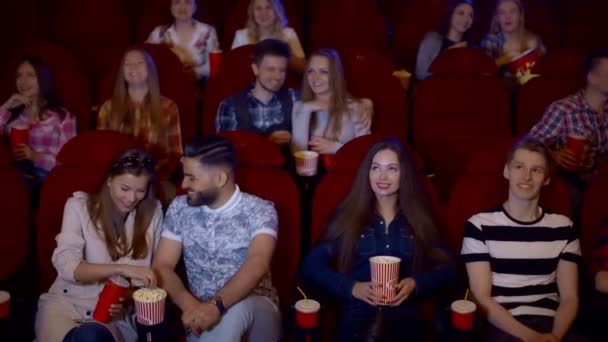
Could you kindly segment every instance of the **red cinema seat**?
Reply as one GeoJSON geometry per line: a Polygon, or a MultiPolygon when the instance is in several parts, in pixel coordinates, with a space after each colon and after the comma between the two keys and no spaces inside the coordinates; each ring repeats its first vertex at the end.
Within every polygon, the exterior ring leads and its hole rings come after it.
{"type": "Polygon", "coordinates": [[[278,239],[271,267],[273,285],[277,288],[283,312],[287,312],[293,303],[296,286],[296,276],[300,259],[301,235],[301,228],[300,199],[297,187],[289,173],[283,169],[259,167],[243,167],[237,169],[237,182],[243,191],[273,202],[279,218],[279,228],[278,239]]]}
{"type": "Polygon", "coordinates": [[[591,269],[595,269],[593,262],[593,257],[597,247],[599,234],[601,229],[608,229],[608,208],[605,201],[605,195],[608,190],[608,172],[604,171],[597,175],[589,181],[583,202],[581,236],[581,247],[584,260],[586,265],[591,269]]]}
{"type": "Polygon", "coordinates": [[[373,50],[365,49],[344,49],[339,52],[344,65],[348,89],[354,96],[372,99],[374,110],[371,132],[382,135],[392,135],[405,142],[408,130],[408,108],[407,95],[397,78],[392,75],[394,68],[388,56],[373,50]]]}
{"type": "Polygon", "coordinates": [[[25,265],[30,249],[30,207],[28,191],[21,172],[13,166],[2,163],[0,167],[0,188],[2,188],[3,194],[0,198],[0,211],[3,221],[0,227],[0,231],[2,235],[2,239],[0,243],[0,257],[3,261],[0,264],[0,281],[4,281],[8,279],[25,265]]]}
{"type": "Polygon", "coordinates": [[[334,0],[321,3],[312,16],[309,51],[320,48],[334,48],[338,49],[349,48],[367,48],[388,54],[388,45],[387,26],[385,20],[380,16],[373,0],[341,1],[334,0]]]}
{"type": "Polygon", "coordinates": [[[279,146],[269,140],[265,137],[253,132],[247,131],[231,131],[220,133],[220,136],[230,140],[234,144],[238,160],[239,166],[264,167],[272,167],[279,168],[285,165],[286,161],[279,146]]]}
{"type": "Polygon", "coordinates": [[[432,76],[420,83],[414,95],[413,138],[416,149],[425,161],[431,162],[436,173],[436,181],[439,188],[440,198],[447,199],[451,184],[462,172],[471,152],[488,141],[498,138],[506,138],[510,136],[510,118],[508,93],[502,81],[494,76],[497,70],[494,62],[481,52],[471,49],[450,49],[439,56],[431,66],[432,76]]]}
{"type": "MultiPolygon", "coordinates": [[[[459,178],[453,187],[447,208],[447,215],[448,229],[445,233],[445,238],[454,253],[460,253],[464,231],[466,221],[473,215],[500,205],[508,198],[508,182],[503,178],[502,169],[492,174],[466,174],[459,178]]],[[[563,180],[556,176],[551,179],[550,184],[543,188],[540,200],[540,205],[543,209],[570,217],[572,210],[567,187],[563,180]]]]}
{"type": "Polygon", "coordinates": [[[66,143],[57,155],[57,163],[64,166],[77,167],[101,167],[102,169],[110,166],[112,160],[117,154],[129,148],[138,147],[134,139],[129,135],[124,134],[109,130],[99,130],[97,131],[89,131],[78,135],[66,143]]]}
{"type": "Polygon", "coordinates": [[[50,172],[43,185],[41,193],[40,204],[37,216],[37,255],[40,272],[40,279],[39,288],[40,292],[45,292],[54,281],[57,274],[55,269],[51,262],[53,252],[56,247],[55,237],[61,230],[63,215],[63,209],[67,200],[74,192],[79,191],[93,192],[104,182],[105,173],[98,168],[93,167],[89,168],[74,167],[59,165],[50,172]]]}

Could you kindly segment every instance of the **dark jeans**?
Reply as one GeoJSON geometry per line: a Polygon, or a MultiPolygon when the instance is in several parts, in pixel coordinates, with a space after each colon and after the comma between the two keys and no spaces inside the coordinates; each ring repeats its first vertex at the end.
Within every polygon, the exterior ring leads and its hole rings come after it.
{"type": "Polygon", "coordinates": [[[343,310],[341,323],[338,330],[338,341],[351,342],[361,342],[420,341],[422,336],[422,323],[417,314],[414,308],[409,308],[405,306],[399,307],[381,307],[376,308],[363,303],[354,307],[347,307],[343,310]]]}
{"type": "Polygon", "coordinates": [[[24,176],[25,181],[29,191],[30,201],[30,207],[33,209],[37,209],[38,207],[40,196],[40,191],[43,183],[45,179],[48,175],[49,171],[37,167],[32,163],[28,161],[20,162],[16,165],[20,169],[24,176]]]}
{"type": "MultiPolygon", "coordinates": [[[[551,333],[553,326],[554,318],[545,316],[533,316],[517,316],[515,317],[519,322],[540,333],[551,333]]],[[[493,342],[516,342],[520,340],[512,335],[499,329],[488,322],[486,324],[484,336],[484,341],[493,342]]],[[[589,339],[572,333],[569,333],[561,340],[565,342],[578,342],[589,341],[589,339]]]]}
{"type": "Polygon", "coordinates": [[[110,331],[102,324],[94,322],[85,322],[79,326],[69,331],[64,338],[62,342],[115,342],[114,338],[110,331]]]}

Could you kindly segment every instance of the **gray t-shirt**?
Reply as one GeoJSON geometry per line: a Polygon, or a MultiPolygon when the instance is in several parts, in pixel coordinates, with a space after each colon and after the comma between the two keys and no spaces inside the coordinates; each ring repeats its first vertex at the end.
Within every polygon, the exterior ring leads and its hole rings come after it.
{"type": "MultiPolygon", "coordinates": [[[[238,187],[230,199],[221,208],[213,209],[206,206],[195,207],[187,205],[186,196],[178,196],[171,204],[165,217],[162,236],[182,243],[184,259],[188,278],[189,289],[199,300],[204,300],[215,295],[237,272],[246,261],[249,246],[252,239],[259,234],[267,234],[276,238],[278,231],[278,218],[273,203],[240,191],[238,187]]],[[[276,291],[272,286],[270,272],[263,277],[253,293],[269,297],[274,302],[278,304],[276,291]]]]}

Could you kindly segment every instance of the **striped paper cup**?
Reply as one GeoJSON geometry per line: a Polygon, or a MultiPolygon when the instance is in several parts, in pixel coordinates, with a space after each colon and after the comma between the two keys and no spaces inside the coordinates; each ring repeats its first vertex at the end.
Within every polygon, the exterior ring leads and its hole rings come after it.
{"type": "Polygon", "coordinates": [[[380,296],[385,298],[384,303],[391,301],[395,297],[396,293],[395,287],[398,283],[400,263],[401,259],[397,257],[389,256],[377,256],[369,258],[371,269],[371,279],[375,286],[374,286],[376,293],[380,296]]]}
{"type": "Polygon", "coordinates": [[[317,174],[317,171],[319,155],[317,152],[311,151],[299,151],[294,153],[294,155],[296,166],[296,174],[303,176],[313,176],[317,174]]]}
{"type": "Polygon", "coordinates": [[[164,321],[165,305],[167,294],[163,289],[157,288],[153,289],[149,288],[141,288],[134,292],[133,295],[137,320],[140,324],[150,326],[159,324],[164,321]]]}

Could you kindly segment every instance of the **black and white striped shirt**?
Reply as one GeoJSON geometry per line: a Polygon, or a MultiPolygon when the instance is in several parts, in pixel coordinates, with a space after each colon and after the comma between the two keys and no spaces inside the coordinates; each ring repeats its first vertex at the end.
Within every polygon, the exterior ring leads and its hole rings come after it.
{"type": "Polygon", "coordinates": [[[577,262],[581,254],[577,234],[570,220],[565,216],[542,211],[538,219],[532,222],[522,222],[512,218],[501,206],[494,209],[472,216],[466,224],[462,250],[462,257],[466,263],[484,261],[489,261],[492,273],[492,287],[491,294],[495,301],[503,306],[514,316],[529,315],[554,316],[559,303],[559,297],[556,279],[557,267],[560,260],[577,262]]]}

